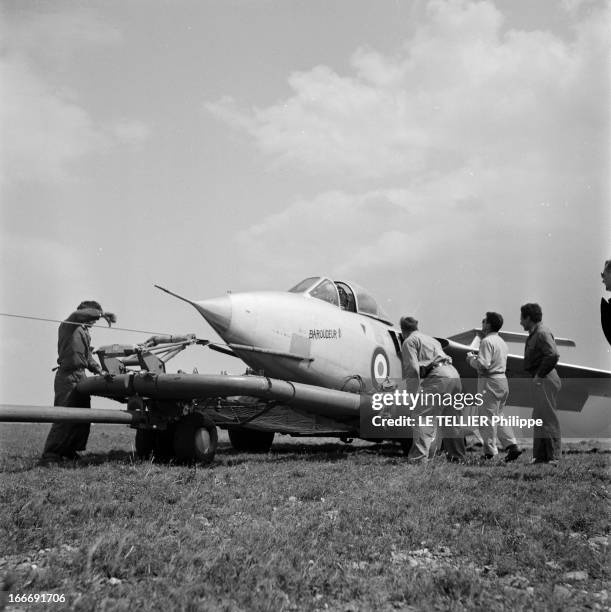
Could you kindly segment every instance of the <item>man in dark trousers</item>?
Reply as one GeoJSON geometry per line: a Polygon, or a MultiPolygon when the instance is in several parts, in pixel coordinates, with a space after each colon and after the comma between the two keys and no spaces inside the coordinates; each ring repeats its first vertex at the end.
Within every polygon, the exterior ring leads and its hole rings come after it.
{"type": "MultiPolygon", "coordinates": [[[[102,369],[92,356],[89,328],[101,318],[105,319],[109,326],[117,320],[113,313],[105,313],[97,301],[85,301],[60,324],[58,332],[58,366],[54,383],[54,406],[90,408],[90,396],[79,393],[76,387],[78,382],[86,377],[85,369],[95,374],[103,374],[102,369]]],[[[90,430],[90,423],[62,423],[53,424],[47,438],[41,460],[42,464],[59,461],[65,458],[74,460],[79,458],[77,451],[85,450],[90,430]]]]}
{"type": "Polygon", "coordinates": [[[543,425],[533,427],[533,463],[548,463],[556,466],[561,455],[561,435],[559,422],[556,413],[557,396],[561,388],[561,382],[555,367],[559,359],[559,353],[553,335],[549,329],[542,325],[542,310],[538,303],[528,303],[520,307],[521,313],[520,324],[529,335],[525,345],[524,356],[524,368],[532,377],[532,386],[531,390],[533,407],[532,419],[542,419],[543,425]]]}
{"type": "MultiPolygon", "coordinates": [[[[451,364],[452,360],[443,350],[441,344],[434,338],[418,331],[418,321],[412,317],[401,317],[400,324],[404,340],[402,347],[402,369],[407,391],[416,394],[421,389],[424,394],[454,395],[461,392],[462,388],[459,374],[451,364]]],[[[415,408],[413,416],[417,419],[418,424],[414,427],[413,442],[408,453],[408,461],[413,462],[426,462],[435,436],[435,427],[418,423],[419,417],[453,416],[460,413],[450,406],[433,401],[425,405],[415,408]]],[[[464,437],[457,427],[449,426],[439,426],[436,433],[442,440],[442,447],[449,461],[460,462],[466,459],[464,437]]]]}

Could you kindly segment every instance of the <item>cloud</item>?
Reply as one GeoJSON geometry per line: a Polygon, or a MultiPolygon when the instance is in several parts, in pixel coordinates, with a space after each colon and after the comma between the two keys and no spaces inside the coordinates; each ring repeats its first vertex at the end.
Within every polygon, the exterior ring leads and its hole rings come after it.
{"type": "MultiPolygon", "coordinates": [[[[54,319],[62,319],[82,300],[99,295],[99,282],[91,273],[91,267],[76,246],[47,237],[36,238],[29,235],[19,235],[14,232],[2,231],[0,235],[0,268],[2,272],[2,283],[0,287],[0,310],[4,313],[54,319]]],[[[57,323],[1,316],[0,321],[0,333],[2,337],[2,350],[0,354],[0,383],[4,401],[28,404],[46,404],[53,399],[53,374],[50,369],[56,365],[57,323]]]]}
{"type": "Polygon", "coordinates": [[[461,273],[468,266],[474,288],[485,272],[494,277],[501,268],[513,280],[521,270],[523,287],[536,289],[539,278],[525,269],[528,261],[555,262],[561,252],[569,258],[581,249],[592,251],[609,226],[608,196],[609,86],[607,29],[608,13],[600,10],[576,23],[571,41],[548,32],[507,29],[502,13],[489,2],[431,0],[426,6],[425,18],[393,56],[370,48],[358,48],[351,57],[352,73],[342,76],[327,65],[289,75],[290,96],[267,107],[246,110],[229,97],[207,104],[208,110],[237,130],[248,135],[274,164],[286,165],[343,185],[340,189],[294,200],[285,210],[261,219],[258,224],[239,233],[235,242],[239,252],[247,255],[244,275],[258,275],[261,281],[302,276],[318,271],[354,276],[397,273],[407,268],[416,271],[443,266],[461,273]]]}
{"type": "MultiPolygon", "coordinates": [[[[392,189],[374,189],[358,193],[337,190],[322,193],[310,199],[299,198],[281,212],[268,216],[255,225],[237,234],[236,245],[239,252],[248,254],[248,274],[261,274],[260,283],[279,276],[294,278],[303,274],[318,272],[359,277],[365,270],[375,271],[412,268],[427,260],[477,241],[478,233],[487,232],[493,238],[501,221],[506,230],[513,226],[516,232],[521,230],[523,220],[510,214],[515,206],[516,187],[508,187],[492,208],[489,204],[492,194],[496,194],[499,174],[474,164],[450,173],[432,175],[409,187],[392,189]]],[[[546,210],[533,201],[531,216],[537,228],[546,210]]],[[[521,177],[516,176],[514,184],[519,186],[521,177]]]]}
{"type": "Polygon", "coordinates": [[[59,181],[68,179],[70,164],[88,154],[103,149],[109,145],[109,137],[97,127],[89,114],[66,94],[57,93],[22,60],[3,58],[0,62],[0,76],[4,90],[0,107],[0,124],[2,129],[1,174],[2,183],[33,178],[42,181],[59,181]]]}
{"type": "Polygon", "coordinates": [[[14,4],[13,10],[0,7],[0,18],[4,23],[2,45],[4,49],[30,58],[36,65],[53,69],[64,68],[73,61],[76,54],[91,46],[115,46],[122,42],[121,31],[98,16],[94,10],[84,6],[73,5],[66,9],[40,3],[14,4]]]}
{"type": "Polygon", "coordinates": [[[206,104],[208,110],[236,129],[247,133],[264,153],[277,163],[294,165],[309,172],[336,176],[344,173],[367,178],[395,177],[423,172],[440,164],[459,165],[474,156],[486,156],[496,163],[518,155],[541,155],[546,142],[557,141],[560,146],[574,143],[575,120],[587,133],[587,123],[599,125],[606,116],[608,98],[591,96],[592,88],[603,94],[608,80],[604,21],[596,17],[583,24],[575,41],[567,42],[548,32],[504,30],[503,14],[489,2],[429,1],[425,20],[394,56],[367,48],[356,49],[351,59],[353,74],[341,75],[328,66],[317,66],[308,71],[292,73],[287,80],[292,95],[265,108],[243,109],[228,97],[206,104]],[[574,124],[566,138],[557,125],[574,124]]]}
{"type": "Polygon", "coordinates": [[[75,294],[68,300],[69,304],[78,303],[83,299],[78,295],[85,294],[95,289],[95,281],[91,280],[87,265],[77,248],[49,238],[19,235],[4,231],[1,236],[0,259],[0,268],[3,272],[3,280],[0,301],[3,310],[23,314],[63,312],[67,306],[63,301],[70,297],[64,293],[60,298],[57,287],[73,287],[75,294]],[[29,305],[27,312],[22,309],[24,304],[29,305]],[[53,299],[63,303],[53,304],[53,299]]]}
{"type": "Polygon", "coordinates": [[[149,126],[142,121],[132,120],[125,120],[127,121],[116,122],[110,129],[111,133],[115,136],[118,141],[134,147],[138,147],[148,140],[151,135],[151,130],[149,126]]]}
{"type": "Polygon", "coordinates": [[[602,208],[597,194],[582,194],[560,177],[554,186],[546,181],[544,160],[528,160],[511,168],[490,168],[483,160],[449,172],[431,173],[406,187],[367,190],[360,192],[328,191],[309,198],[298,198],[283,210],[263,218],[255,225],[237,233],[232,248],[245,262],[240,271],[247,286],[283,286],[313,274],[329,274],[354,280],[391,279],[398,288],[416,280],[423,290],[430,290],[430,275],[433,270],[445,270],[455,285],[460,277],[463,291],[476,291],[483,278],[502,290],[503,282],[512,283],[536,294],[544,284],[558,282],[557,273],[540,276],[547,267],[553,268],[561,254],[571,261],[570,268],[573,275],[578,253],[590,253],[605,234],[602,208]]]}
{"type": "Polygon", "coordinates": [[[585,7],[596,7],[601,4],[599,0],[561,0],[561,4],[564,9],[572,16],[576,15],[585,7]]]}
{"type": "Polygon", "coordinates": [[[52,13],[15,12],[10,15],[5,11],[0,14],[7,36],[3,39],[0,60],[0,80],[2,84],[2,96],[0,102],[0,128],[2,132],[2,144],[0,150],[0,185],[28,181],[55,183],[73,180],[76,174],[75,163],[92,154],[104,153],[119,145],[139,145],[149,137],[149,128],[142,122],[129,119],[114,122],[97,120],[79,100],[78,92],[67,85],[68,63],[86,45],[112,45],[120,43],[121,38],[118,32],[88,12],[52,13]]]}

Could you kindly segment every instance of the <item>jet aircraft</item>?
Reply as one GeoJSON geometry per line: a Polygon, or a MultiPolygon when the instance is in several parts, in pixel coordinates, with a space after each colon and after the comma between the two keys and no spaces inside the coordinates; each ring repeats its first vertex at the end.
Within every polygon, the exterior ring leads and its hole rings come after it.
{"type": "MultiPolygon", "coordinates": [[[[401,378],[401,334],[370,292],[355,283],[310,276],[287,291],[266,291],[228,294],[218,298],[195,301],[158,286],[163,291],[193,306],[225,342],[196,341],[194,336],[166,338],[154,337],[142,347],[113,346],[100,348],[98,355],[109,376],[92,376],[78,384],[80,392],[111,398],[127,404],[124,411],[59,408],[30,411],[22,407],[0,407],[0,420],[23,421],[75,420],[128,423],[136,429],[136,449],[139,455],[209,462],[214,456],[217,444],[217,427],[227,429],[232,446],[238,450],[265,451],[271,447],[275,432],[301,436],[332,436],[346,440],[360,436],[360,413],[369,403],[373,393],[386,389],[401,378]],[[249,369],[243,376],[166,373],[164,355],[172,355],[194,341],[242,360],[249,369]]],[[[590,395],[611,396],[611,372],[561,363],[556,366],[565,383],[559,399],[559,409],[580,411],[590,395]]],[[[479,330],[475,329],[439,340],[461,374],[466,389],[475,392],[474,371],[466,364],[466,353],[477,348],[479,330]]],[[[511,354],[508,360],[511,393],[509,405],[529,406],[528,385],[520,383],[522,358],[511,354]]],[[[523,340],[527,334],[500,332],[509,340],[523,340]]],[[[558,338],[558,345],[574,345],[571,340],[558,338]]]]}

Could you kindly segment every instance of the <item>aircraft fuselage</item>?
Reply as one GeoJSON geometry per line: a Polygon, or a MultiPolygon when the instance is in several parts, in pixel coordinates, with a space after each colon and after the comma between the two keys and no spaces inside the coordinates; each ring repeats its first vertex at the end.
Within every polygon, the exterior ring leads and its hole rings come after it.
{"type": "Polygon", "coordinates": [[[305,293],[275,292],[230,293],[223,297],[193,303],[197,309],[231,348],[249,367],[270,377],[352,391],[379,389],[382,382],[388,378],[396,379],[401,377],[400,340],[399,331],[387,322],[358,312],[352,312],[305,293]]]}

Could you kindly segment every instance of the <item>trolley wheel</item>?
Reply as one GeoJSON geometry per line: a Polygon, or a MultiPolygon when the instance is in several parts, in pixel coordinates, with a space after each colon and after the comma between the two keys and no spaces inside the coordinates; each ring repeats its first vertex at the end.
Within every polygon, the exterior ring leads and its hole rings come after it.
{"type": "Polygon", "coordinates": [[[174,454],[178,460],[191,463],[207,464],[213,461],[218,442],[218,434],[216,426],[212,420],[199,413],[193,413],[180,420],[176,426],[173,437],[173,442],[174,454]]]}

